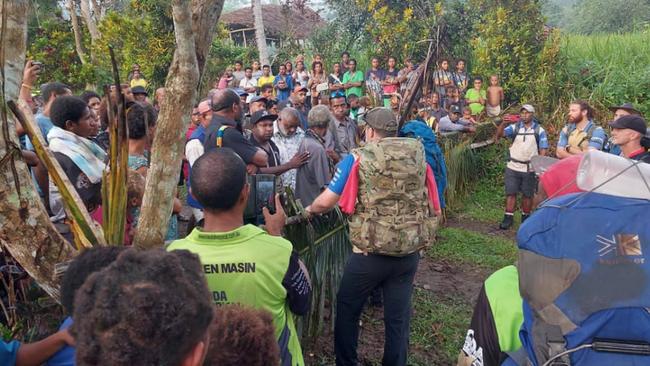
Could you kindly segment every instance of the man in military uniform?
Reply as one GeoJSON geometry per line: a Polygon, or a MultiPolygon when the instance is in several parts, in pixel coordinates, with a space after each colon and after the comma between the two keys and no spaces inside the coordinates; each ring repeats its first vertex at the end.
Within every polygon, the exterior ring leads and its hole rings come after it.
{"type": "Polygon", "coordinates": [[[431,184],[435,185],[435,180],[425,161],[423,144],[416,139],[397,138],[398,124],[392,110],[385,108],[375,108],[366,114],[365,146],[353,150],[340,164],[328,188],[306,209],[309,214],[318,214],[333,208],[338,202],[344,212],[349,214],[350,239],[353,245],[353,252],[346,266],[337,297],[337,310],[335,328],[336,365],[357,365],[358,322],[365,300],[374,289],[381,288],[384,296],[384,317],[386,333],[383,361],[384,365],[406,365],[413,283],[419,260],[419,251],[433,242],[437,219],[434,215],[433,200],[430,194],[431,184]]]}

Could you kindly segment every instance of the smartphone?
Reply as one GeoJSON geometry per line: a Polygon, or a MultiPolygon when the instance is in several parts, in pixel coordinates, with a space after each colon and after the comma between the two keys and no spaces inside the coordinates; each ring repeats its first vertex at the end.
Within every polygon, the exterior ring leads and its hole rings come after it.
{"type": "Polygon", "coordinates": [[[262,215],[262,208],[267,207],[271,214],[275,214],[276,210],[275,204],[276,186],[276,175],[263,174],[259,174],[255,176],[256,178],[256,212],[258,215],[262,215]]]}
{"type": "Polygon", "coordinates": [[[258,174],[256,175],[249,175],[247,179],[250,189],[249,198],[244,213],[245,221],[251,223],[258,225],[263,223],[263,208],[267,207],[272,215],[276,212],[275,200],[276,190],[276,176],[269,174],[258,174]]]}

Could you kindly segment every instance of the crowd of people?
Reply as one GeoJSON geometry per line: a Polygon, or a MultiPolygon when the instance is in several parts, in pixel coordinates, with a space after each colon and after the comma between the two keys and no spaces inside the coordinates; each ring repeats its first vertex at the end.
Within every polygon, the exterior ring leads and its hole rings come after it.
{"type": "MultiPolygon", "coordinates": [[[[462,59],[451,72],[448,59],[439,60],[428,90],[415,105],[412,119],[400,126],[402,95],[417,66],[408,58],[400,69],[394,56],[387,59],[384,69],[379,58],[373,58],[368,72],[358,71],[356,60],[345,51],[327,74],[323,60],[316,54],[308,68],[303,55],[279,65],[275,76],[269,65],[236,63],[214,82],[214,88],[194,106],[186,134],[185,157],[179,184],[187,184],[187,203],[174,196],[164,249],[141,252],[125,248],[91,249],[75,259],[65,274],[61,293],[68,317],[53,340],[35,351],[40,363],[65,345],[50,361],[50,365],[77,364],[83,365],[118,364],[221,365],[305,365],[294,319],[309,312],[312,288],[309,273],[289,241],[281,237],[286,220],[280,195],[272,197],[274,204],[263,207],[260,221],[244,222],[244,211],[255,194],[247,176],[273,175],[277,193],[290,189],[310,216],[323,214],[338,205],[348,218],[352,251],[337,293],[334,341],[337,365],[356,365],[359,319],[367,298],[380,289],[386,329],[383,365],[406,365],[413,284],[421,250],[432,244],[444,204],[446,166],[435,136],[459,131],[472,133],[485,117],[503,117],[494,138],[508,137],[512,143],[505,173],[506,207],[501,229],[513,226],[518,194],[522,194],[522,221],[527,220],[537,203],[538,179],[530,160],[549,151],[548,137],[530,104],[523,104],[518,115],[503,115],[504,92],[496,75],[489,76],[489,87],[484,90],[482,77],[469,77],[462,59]],[[187,236],[179,232],[178,220],[192,220],[187,236]],[[191,218],[181,217],[184,204],[191,208],[191,218]]],[[[127,227],[123,245],[129,245],[136,232],[158,112],[165,104],[165,88],[158,88],[150,100],[147,82],[136,64],[120,94],[113,85],[104,96],[89,90],[76,97],[65,83],[49,82],[41,87],[42,104],[34,103],[31,93],[41,66],[29,61],[25,68],[20,97],[32,104],[43,143],[51,150],[94,220],[101,224],[101,183],[106,167],[110,125],[116,123],[116,100],[124,97],[129,135],[127,227]]],[[[611,137],[593,121],[593,111],[586,102],[576,101],[570,104],[569,121],[561,131],[556,150],[557,158],[568,160],[594,149],[650,163],[645,121],[631,104],[614,107],[611,137]]],[[[25,159],[31,165],[34,179],[55,227],[68,241],[73,241],[61,194],[34,152],[34,143],[18,125],[25,159]]],[[[5,348],[15,361],[23,346],[16,343],[5,348]]],[[[478,354],[474,351],[464,350],[467,357],[478,354]]]]}

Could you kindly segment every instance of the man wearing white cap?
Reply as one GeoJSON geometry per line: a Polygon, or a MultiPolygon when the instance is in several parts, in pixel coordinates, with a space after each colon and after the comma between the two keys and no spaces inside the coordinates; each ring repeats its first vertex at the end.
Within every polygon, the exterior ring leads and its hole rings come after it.
{"type": "Polygon", "coordinates": [[[530,163],[532,157],[538,155],[546,155],[548,147],[548,141],[546,133],[534,116],[535,110],[531,104],[523,104],[520,110],[522,116],[518,119],[504,120],[499,126],[495,135],[495,141],[502,136],[508,138],[512,141],[509,151],[509,159],[505,172],[505,183],[506,205],[504,218],[499,229],[508,230],[513,224],[513,218],[516,205],[517,194],[522,193],[521,209],[522,213],[522,222],[528,218],[532,209],[532,200],[537,186],[536,177],[530,163]]]}

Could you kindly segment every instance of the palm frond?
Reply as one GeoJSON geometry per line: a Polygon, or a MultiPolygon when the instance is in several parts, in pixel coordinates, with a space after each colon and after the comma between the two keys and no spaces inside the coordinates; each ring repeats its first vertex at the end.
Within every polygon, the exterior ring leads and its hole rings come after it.
{"type": "Polygon", "coordinates": [[[111,245],[119,245],[123,244],[127,211],[127,187],[128,165],[128,133],[126,123],[126,107],[124,98],[122,94],[118,70],[114,55],[113,49],[109,47],[116,89],[117,101],[112,101],[109,87],[104,91],[108,101],[109,131],[110,143],[109,152],[109,172],[104,172],[102,192],[103,223],[106,241],[111,245]],[[117,115],[113,117],[113,102],[117,103],[117,115]]]}
{"type": "MultiPolygon", "coordinates": [[[[312,283],[312,311],[299,322],[299,328],[304,339],[309,341],[314,340],[321,333],[325,318],[333,319],[335,313],[336,295],[346,261],[351,252],[351,246],[348,234],[347,220],[337,207],[329,213],[315,217],[308,221],[302,221],[286,226],[284,237],[291,241],[303,260],[310,274],[312,283]]],[[[301,215],[303,211],[300,201],[295,199],[291,190],[287,188],[287,216],[301,215]]]]}

